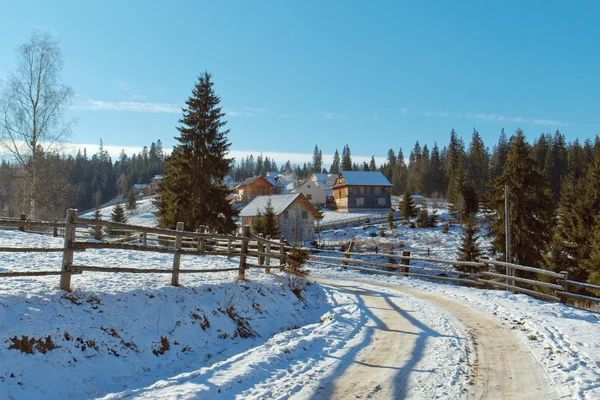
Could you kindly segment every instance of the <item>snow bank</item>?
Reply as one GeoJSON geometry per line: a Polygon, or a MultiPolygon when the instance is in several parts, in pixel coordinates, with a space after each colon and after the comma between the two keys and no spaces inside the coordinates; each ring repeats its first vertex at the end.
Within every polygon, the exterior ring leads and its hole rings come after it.
{"type": "MultiPolygon", "coordinates": [[[[309,286],[302,300],[292,292],[288,278],[280,275],[268,275],[250,270],[247,281],[236,281],[236,272],[182,275],[182,287],[170,287],[170,275],[85,273],[73,276],[74,293],[56,291],[59,276],[32,278],[4,278],[0,280],[0,391],[8,398],[37,399],[92,398],[133,388],[144,387],[164,378],[215,364],[262,344],[275,334],[319,321],[322,315],[331,311],[325,292],[317,285],[309,286]],[[8,347],[27,339],[42,340],[33,344],[34,354],[29,354],[8,347]]],[[[104,250],[76,253],[75,259],[83,264],[154,268],[161,268],[172,265],[172,257],[156,254],[104,250]]],[[[2,254],[1,270],[59,270],[60,254],[2,254]]],[[[18,232],[0,231],[0,246],[60,247],[63,239],[18,232]]],[[[193,257],[182,256],[182,268],[207,268],[237,265],[238,261],[214,256],[193,257]]]]}

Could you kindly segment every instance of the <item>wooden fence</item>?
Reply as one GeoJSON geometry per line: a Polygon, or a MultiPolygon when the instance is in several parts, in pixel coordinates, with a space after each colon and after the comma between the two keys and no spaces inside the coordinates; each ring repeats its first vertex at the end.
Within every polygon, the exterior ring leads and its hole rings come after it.
{"type": "MultiPolygon", "coordinates": [[[[60,275],[60,289],[71,290],[71,275],[88,272],[139,273],[160,273],[171,274],[171,285],[178,286],[180,274],[237,271],[239,278],[244,279],[247,268],[259,268],[270,274],[272,267],[285,271],[287,254],[291,247],[287,246],[282,237],[278,240],[250,234],[247,226],[243,228],[242,235],[220,235],[208,233],[201,229],[194,232],[185,231],[182,222],[174,230],[117,223],[109,221],[79,218],[76,210],[68,210],[66,222],[48,221],[31,221],[24,219],[0,219],[0,226],[64,237],[63,247],[53,248],[34,248],[0,247],[0,252],[63,252],[62,270],[0,272],[0,277],[21,277],[60,275]],[[114,249],[174,254],[172,268],[155,269],[131,268],[112,266],[81,265],[75,261],[75,253],[90,249],[114,249]],[[239,265],[234,268],[196,269],[181,269],[181,255],[205,256],[212,255],[239,258],[239,265]],[[105,229],[112,234],[103,238],[105,229]]],[[[451,282],[483,288],[495,287],[526,294],[549,301],[565,302],[570,299],[600,304],[600,285],[569,280],[567,272],[555,272],[532,267],[485,259],[469,262],[428,257],[417,257],[406,251],[401,255],[376,252],[362,252],[354,250],[354,242],[349,242],[345,251],[310,248],[309,262],[314,264],[384,274],[418,277],[451,282]],[[453,265],[459,269],[443,269],[440,264],[453,265]]]]}
{"type": "Polygon", "coordinates": [[[518,293],[524,293],[544,300],[567,303],[568,299],[573,299],[600,304],[600,286],[592,284],[569,280],[567,272],[556,273],[552,271],[493,260],[483,259],[474,262],[411,256],[410,252],[404,251],[402,255],[394,254],[352,252],[354,242],[349,242],[346,251],[319,249],[310,249],[312,253],[309,258],[309,263],[331,267],[339,267],[374,273],[404,276],[412,276],[444,281],[449,281],[481,288],[498,287],[518,293]],[[458,270],[441,268],[439,264],[448,264],[458,267],[458,270]],[[527,277],[518,276],[517,270],[529,273],[527,277]],[[372,267],[382,267],[386,269],[377,269],[372,267]],[[421,263],[415,265],[410,261],[421,263]],[[580,294],[583,290],[588,294],[580,294]],[[380,261],[387,258],[388,262],[380,261]]]}
{"type": "MultiPolygon", "coordinates": [[[[358,217],[337,220],[323,223],[321,222],[315,225],[315,232],[322,231],[326,229],[335,229],[355,225],[366,223],[378,223],[387,221],[389,213],[380,213],[378,214],[374,214],[362,215],[358,217]]],[[[393,212],[394,218],[398,218],[400,213],[396,211],[397,212],[393,212]]]]}
{"type": "MultiPolygon", "coordinates": [[[[276,241],[270,238],[250,234],[249,227],[244,227],[241,235],[221,235],[208,233],[198,230],[194,232],[186,231],[182,222],[178,223],[175,230],[141,226],[77,217],[77,210],[71,209],[67,212],[66,220],[62,225],[64,232],[63,246],[54,248],[33,248],[1,247],[0,252],[19,252],[23,253],[38,252],[63,252],[61,270],[0,272],[0,277],[22,277],[60,275],[60,289],[70,291],[72,275],[87,272],[103,272],[145,274],[171,274],[171,285],[179,286],[179,275],[187,273],[203,273],[237,271],[239,279],[244,279],[248,268],[257,268],[264,269],[266,273],[270,273],[272,267],[285,271],[287,255],[283,238],[276,241]],[[173,254],[172,268],[129,268],[117,266],[82,265],[75,260],[75,253],[89,249],[112,249],[153,252],[173,254]],[[239,258],[239,265],[231,268],[221,268],[185,269],[181,268],[181,255],[205,256],[210,255],[224,256],[228,258],[239,258]],[[100,240],[104,229],[111,233],[110,240],[100,240]],[[83,231],[92,240],[82,241],[79,236],[83,231]]],[[[55,229],[56,223],[35,222],[28,225],[55,229]]],[[[13,221],[0,221],[0,225],[13,221]]]]}

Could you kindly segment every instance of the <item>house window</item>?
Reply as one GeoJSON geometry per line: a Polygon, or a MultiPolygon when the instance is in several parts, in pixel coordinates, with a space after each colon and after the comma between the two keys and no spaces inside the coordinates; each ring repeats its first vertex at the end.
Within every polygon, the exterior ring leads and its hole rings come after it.
{"type": "Polygon", "coordinates": [[[307,196],[306,196],[308,200],[312,200],[312,194],[307,194],[307,196]]]}
{"type": "Polygon", "coordinates": [[[381,197],[379,198],[378,199],[378,205],[380,206],[384,206],[385,208],[386,204],[386,199],[382,197],[381,197]]]}
{"type": "Polygon", "coordinates": [[[283,212],[283,218],[288,219],[289,215],[288,211],[287,210],[283,212]]]}
{"type": "Polygon", "coordinates": [[[309,188],[310,190],[311,186],[310,184],[309,184],[307,184],[307,188],[309,188]]]}
{"type": "Polygon", "coordinates": [[[308,212],[306,211],[302,211],[302,219],[308,219],[308,212]]]}

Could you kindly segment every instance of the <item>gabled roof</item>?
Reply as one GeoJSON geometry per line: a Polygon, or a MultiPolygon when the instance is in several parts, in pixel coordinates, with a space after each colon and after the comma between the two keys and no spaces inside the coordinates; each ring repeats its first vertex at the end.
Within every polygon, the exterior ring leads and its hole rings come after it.
{"type": "Polygon", "coordinates": [[[241,210],[240,216],[245,217],[256,216],[259,212],[264,213],[270,199],[275,215],[280,215],[293,203],[299,198],[312,208],[313,215],[318,215],[317,211],[304,196],[302,193],[294,193],[292,194],[271,195],[259,196],[257,197],[241,210]]]}
{"type": "Polygon", "coordinates": [[[330,174],[317,173],[313,173],[313,176],[317,179],[313,179],[313,180],[320,181],[326,181],[328,179],[328,175],[330,174]]]}
{"type": "Polygon", "coordinates": [[[342,171],[338,179],[343,178],[345,181],[345,183],[339,183],[337,180],[334,187],[345,186],[347,185],[352,186],[386,186],[390,187],[393,186],[387,179],[380,171],[342,171]]]}
{"type": "Polygon", "coordinates": [[[249,185],[253,183],[257,180],[259,179],[263,179],[267,182],[272,185],[272,184],[268,179],[261,176],[256,176],[258,177],[254,177],[248,178],[246,179],[237,186],[237,188],[249,185]]]}
{"type": "Polygon", "coordinates": [[[284,174],[284,173],[276,171],[272,171],[270,172],[266,172],[265,176],[275,178],[281,175],[282,177],[284,174]]]}

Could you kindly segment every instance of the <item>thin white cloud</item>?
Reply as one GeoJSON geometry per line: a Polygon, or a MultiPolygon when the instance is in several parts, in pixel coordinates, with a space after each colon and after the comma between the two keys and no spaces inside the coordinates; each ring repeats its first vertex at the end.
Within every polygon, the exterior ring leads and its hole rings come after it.
{"type": "Polygon", "coordinates": [[[137,112],[160,113],[168,113],[179,114],[182,112],[181,107],[174,104],[130,101],[113,102],[88,99],[84,104],[72,107],[74,109],[98,111],[122,111],[137,112]]]}
{"type": "Polygon", "coordinates": [[[436,111],[434,110],[425,110],[421,113],[426,117],[443,118],[470,119],[484,120],[498,122],[504,122],[519,123],[548,126],[569,126],[574,124],[572,123],[559,120],[534,118],[516,117],[506,116],[502,114],[497,114],[477,113],[457,111],[452,113],[441,110],[436,111]]]}
{"type": "Polygon", "coordinates": [[[258,115],[267,113],[266,112],[265,108],[242,107],[243,108],[237,109],[225,110],[226,115],[231,117],[250,118],[256,117],[258,115]]]}
{"type": "Polygon", "coordinates": [[[321,112],[320,114],[323,119],[341,120],[342,119],[344,118],[344,115],[336,113],[330,112],[321,112]]]}

